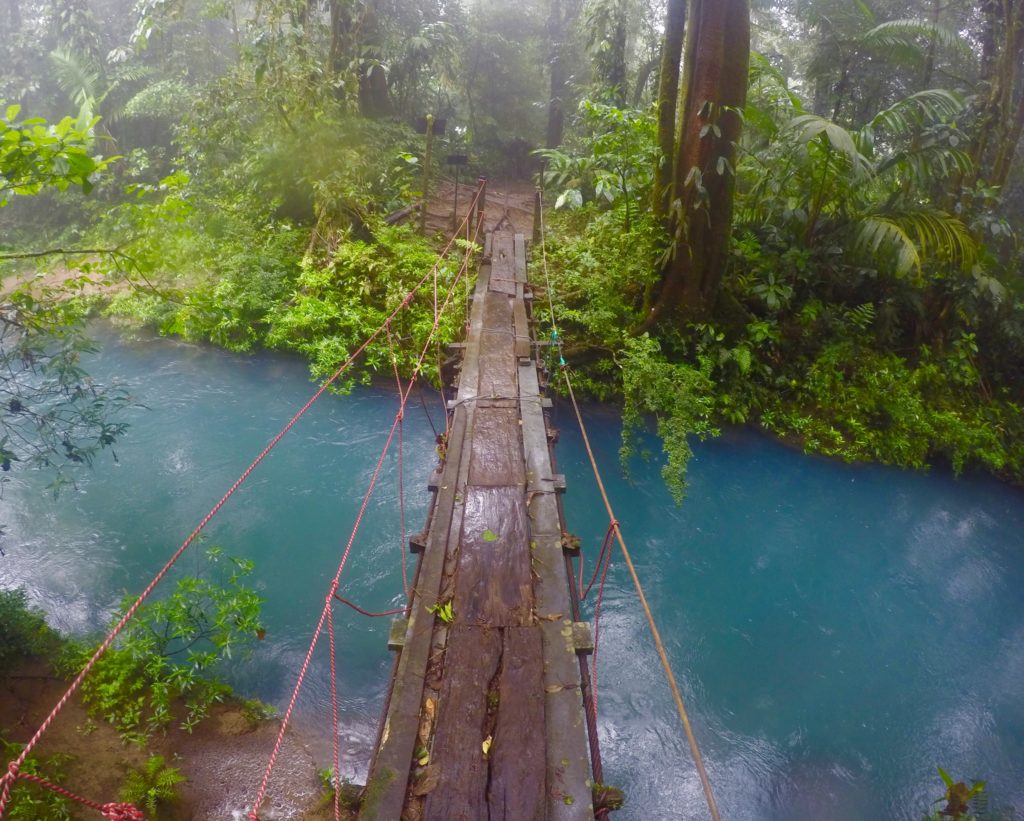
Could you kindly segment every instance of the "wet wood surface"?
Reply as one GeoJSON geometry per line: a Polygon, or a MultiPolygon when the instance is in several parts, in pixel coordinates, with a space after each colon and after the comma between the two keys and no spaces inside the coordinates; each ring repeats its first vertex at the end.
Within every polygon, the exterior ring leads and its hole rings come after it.
{"type": "Polygon", "coordinates": [[[592,818],[589,755],[558,511],[526,298],[526,246],[522,235],[500,228],[487,237],[488,256],[479,271],[456,400],[446,462],[435,484],[437,494],[418,574],[408,631],[391,691],[381,741],[373,761],[360,819],[488,819],[492,821],[592,818]]]}

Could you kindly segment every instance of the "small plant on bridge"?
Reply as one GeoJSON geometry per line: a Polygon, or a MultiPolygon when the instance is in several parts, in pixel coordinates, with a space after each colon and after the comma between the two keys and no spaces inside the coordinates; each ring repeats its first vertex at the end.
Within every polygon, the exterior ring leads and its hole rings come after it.
{"type": "Polygon", "coordinates": [[[429,607],[427,611],[434,614],[445,624],[451,624],[454,619],[453,602],[450,600],[443,603],[437,603],[429,607]]]}
{"type": "MultiPolygon", "coordinates": [[[[179,580],[173,593],[165,599],[143,605],[110,650],[99,661],[82,687],[83,699],[93,714],[98,714],[114,725],[125,740],[141,744],[154,732],[168,726],[176,717],[176,704],[183,704],[184,712],[178,719],[182,728],[189,732],[206,716],[212,704],[225,698],[232,690],[216,677],[226,661],[248,652],[255,640],[265,634],[259,620],[262,599],[243,583],[254,567],[251,561],[227,557],[220,548],[212,547],[207,552],[211,578],[187,577],[179,580]]],[[[62,661],[66,673],[76,673],[94,651],[91,647],[72,644],[62,661]]],[[[131,597],[122,603],[121,613],[131,605],[131,597]]]]}

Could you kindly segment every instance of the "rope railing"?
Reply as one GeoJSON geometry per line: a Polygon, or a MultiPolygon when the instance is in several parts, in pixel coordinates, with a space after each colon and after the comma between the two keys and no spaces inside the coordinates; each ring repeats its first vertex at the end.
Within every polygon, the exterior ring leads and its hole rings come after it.
{"type": "MultiPolygon", "coordinates": [[[[576,418],[588,457],[609,521],[609,533],[613,532],[624,558],[670,688],[701,784],[706,801],[713,821],[721,821],[717,804],[701,753],[680,690],[654,617],[606,490],[590,441],[584,421],[573,389],[568,366],[559,350],[559,366],[576,418]]],[[[552,344],[560,347],[560,340],[555,317],[553,294],[546,252],[546,231],[542,198],[538,197],[539,219],[542,258],[552,330],[552,344]]],[[[596,710],[596,657],[594,670],[593,703],[596,710]]],[[[595,652],[597,631],[595,627],[595,652]]],[[[606,562],[604,574],[608,574],[606,562]]]]}
{"type": "MultiPolygon", "coordinates": [[[[464,228],[474,213],[478,215],[477,233],[482,222],[479,204],[484,188],[482,183],[477,191],[466,219],[440,252],[432,268],[414,284],[399,303],[314,393],[269,442],[190,533],[156,574],[109,632],[15,759],[9,761],[6,770],[0,778],[0,819],[4,816],[9,804],[13,787],[18,780],[32,780],[49,789],[50,781],[21,772],[22,766],[44,735],[96,665],[140,608],[181,557],[260,464],[315,403],[355,362],[362,353],[385,331],[389,332],[392,321],[411,304],[420,288],[433,277],[436,290],[437,273],[464,228]]],[[[404,409],[408,396],[439,323],[435,300],[435,319],[409,388],[402,397],[400,414],[404,409]]],[[[122,815],[107,815],[108,818],[129,818],[142,816],[124,815],[119,804],[100,804],[69,794],[77,801],[102,812],[108,807],[122,815]]],[[[468,267],[468,254],[451,286],[457,284],[468,267]]],[[[381,467],[379,462],[373,478],[374,484],[381,467]]],[[[395,430],[393,426],[387,442],[389,446],[395,430]]],[[[317,629],[317,636],[323,627],[323,617],[317,629]]],[[[350,540],[343,558],[343,563],[351,546],[350,540]]],[[[337,589],[336,581],[327,602],[337,589]]],[[[366,498],[359,520],[365,511],[366,498]]],[[[64,795],[63,787],[57,790],[64,795]]]]}

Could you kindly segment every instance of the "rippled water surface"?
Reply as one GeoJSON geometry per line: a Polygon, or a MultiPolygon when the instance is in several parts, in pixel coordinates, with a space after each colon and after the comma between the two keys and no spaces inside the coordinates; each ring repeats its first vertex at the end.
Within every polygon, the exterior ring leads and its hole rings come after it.
{"type": "MultiPolygon", "coordinates": [[[[679,676],[725,819],[744,821],[918,819],[940,793],[936,764],[963,778],[987,778],[994,807],[1024,808],[1024,493],[990,481],[844,465],[802,455],[751,433],[736,433],[696,446],[689,498],[682,508],[673,507],[652,466],[638,465],[631,484],[617,475],[618,421],[608,410],[592,409],[587,416],[614,503],[679,676]]],[[[137,590],[312,391],[301,362],[271,355],[244,357],[163,340],[123,344],[109,335],[90,369],[103,380],[121,379],[148,409],[136,411],[115,465],[106,457],[55,503],[36,476],[14,476],[0,503],[0,521],[6,525],[0,585],[23,585],[59,626],[79,633],[102,627],[123,592],[137,590]]],[[[255,560],[269,636],[233,674],[240,690],[280,704],[286,699],[396,407],[394,389],[379,387],[323,399],[268,458],[209,528],[209,542],[255,560]]],[[[626,788],[630,801],[618,819],[706,818],[707,814],[666,684],[622,562],[613,563],[602,610],[599,650],[600,729],[606,780],[626,788]]],[[[338,610],[347,773],[362,777],[392,660],[386,650],[387,623],[338,610]]],[[[402,602],[396,461],[389,457],[343,578],[343,593],[373,610],[402,602]]],[[[568,475],[567,515],[593,557],[605,532],[596,491],[566,408],[559,407],[559,468],[568,475]]],[[[406,420],[404,465],[408,530],[420,530],[426,513],[425,483],[435,461],[432,431],[417,400],[406,420]]],[[[304,725],[322,725],[328,717],[326,660],[317,657],[299,709],[304,725]]],[[[202,568],[198,551],[182,561],[185,573],[202,568]]],[[[441,418],[440,398],[424,396],[436,424],[441,418]]]]}

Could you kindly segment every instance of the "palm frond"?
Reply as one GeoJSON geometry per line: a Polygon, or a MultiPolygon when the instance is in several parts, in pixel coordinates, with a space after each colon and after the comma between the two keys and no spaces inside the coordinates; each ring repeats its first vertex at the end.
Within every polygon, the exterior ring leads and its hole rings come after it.
{"type": "Polygon", "coordinates": [[[756,52],[751,52],[748,79],[749,90],[747,104],[744,114],[747,123],[770,136],[774,136],[779,131],[778,120],[780,116],[790,117],[804,112],[803,105],[798,95],[788,88],[787,80],[783,73],[764,56],[756,52]]]}
{"type": "Polygon", "coordinates": [[[49,54],[55,69],[58,84],[77,106],[82,107],[96,99],[98,85],[100,78],[100,70],[88,56],[76,53],[66,48],[57,48],[49,54]]]}
{"type": "Polygon", "coordinates": [[[863,34],[859,39],[860,45],[864,48],[883,50],[899,47],[910,47],[919,51],[923,43],[936,42],[939,46],[949,49],[958,49],[965,48],[965,43],[957,32],[924,20],[914,19],[900,19],[881,23],[863,34]]]}
{"type": "Polygon", "coordinates": [[[956,94],[944,89],[930,89],[915,93],[897,102],[888,108],[876,114],[867,127],[873,132],[884,129],[894,136],[902,135],[912,132],[925,123],[946,121],[956,117],[963,109],[963,102],[956,94]]]}
{"type": "Polygon", "coordinates": [[[977,244],[966,225],[955,217],[936,209],[922,208],[869,214],[862,219],[855,241],[856,248],[874,258],[892,254],[895,259],[895,269],[898,276],[921,270],[922,259],[954,263],[965,269],[972,266],[977,257],[977,244]]]}
{"type": "Polygon", "coordinates": [[[872,170],[870,162],[860,151],[856,140],[851,132],[828,119],[814,114],[805,114],[793,118],[789,123],[789,128],[796,132],[798,140],[806,145],[817,138],[821,138],[848,160],[855,176],[869,176],[872,170]]]}
{"type": "Polygon", "coordinates": [[[937,179],[945,179],[957,174],[969,176],[973,168],[973,163],[969,155],[965,152],[940,143],[931,144],[899,152],[883,160],[877,167],[877,174],[881,176],[892,172],[910,181],[919,189],[926,189],[929,183],[937,179]]]}

